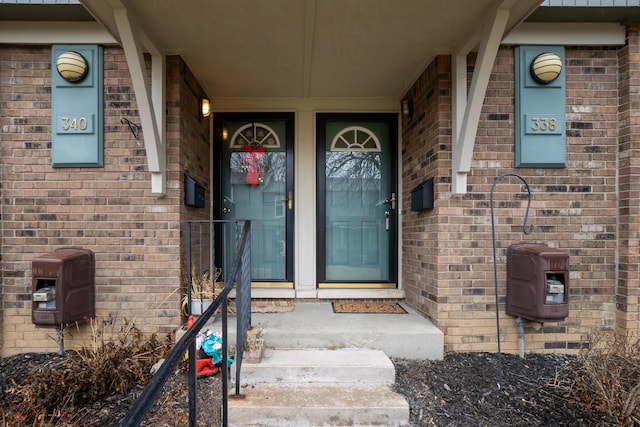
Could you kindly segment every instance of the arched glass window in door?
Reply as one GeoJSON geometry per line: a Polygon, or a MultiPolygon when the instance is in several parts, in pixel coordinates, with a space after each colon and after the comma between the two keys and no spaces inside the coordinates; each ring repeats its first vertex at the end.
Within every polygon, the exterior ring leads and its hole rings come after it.
{"type": "Polygon", "coordinates": [[[335,136],[331,144],[331,151],[352,151],[381,152],[381,145],[377,136],[368,129],[360,126],[351,126],[345,128],[335,136]]]}
{"type": "Polygon", "coordinates": [[[261,123],[248,123],[236,130],[230,141],[230,149],[238,148],[242,149],[248,146],[254,148],[264,147],[265,148],[280,148],[280,140],[276,132],[268,125],[261,123]]]}

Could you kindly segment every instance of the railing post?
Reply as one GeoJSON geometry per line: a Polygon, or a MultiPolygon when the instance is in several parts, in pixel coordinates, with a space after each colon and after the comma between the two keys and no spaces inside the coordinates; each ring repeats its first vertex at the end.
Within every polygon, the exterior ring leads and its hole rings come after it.
{"type": "Polygon", "coordinates": [[[222,381],[222,427],[228,427],[228,378],[229,374],[228,355],[228,333],[227,329],[228,321],[228,305],[226,297],[222,304],[221,314],[222,316],[222,359],[221,375],[222,381]]]}
{"type": "Polygon", "coordinates": [[[189,345],[188,356],[188,389],[189,411],[189,427],[197,427],[197,407],[196,384],[196,341],[192,340],[189,345]]]}
{"type": "Polygon", "coordinates": [[[192,298],[191,287],[192,279],[190,266],[192,261],[192,256],[191,252],[192,248],[191,243],[191,228],[192,224],[189,220],[186,224],[185,239],[186,237],[186,263],[187,265],[186,270],[187,284],[186,282],[187,301],[188,313],[190,313],[191,302],[192,298]]]}
{"type": "Polygon", "coordinates": [[[246,220],[245,225],[247,232],[246,243],[243,247],[243,252],[241,260],[241,272],[246,294],[245,296],[248,309],[246,314],[247,318],[247,328],[252,329],[251,314],[252,313],[251,306],[252,291],[251,284],[251,223],[246,220]]]}
{"type": "Polygon", "coordinates": [[[246,332],[251,326],[251,268],[250,264],[251,244],[251,233],[250,224],[247,220],[244,225],[242,233],[244,244],[241,248],[242,252],[236,254],[239,258],[240,263],[237,280],[236,294],[237,316],[237,338],[236,377],[235,381],[236,385],[235,395],[240,397],[240,380],[244,349],[244,341],[246,332]]]}
{"type": "MultiPolygon", "coordinates": [[[[194,339],[189,343],[188,350],[188,393],[189,415],[189,427],[197,427],[197,417],[196,362],[196,343],[194,339]]],[[[191,314],[192,299],[193,295],[191,294],[192,272],[191,266],[192,258],[191,222],[187,222],[186,239],[187,267],[187,291],[188,295],[187,302],[187,314],[191,314]]]]}

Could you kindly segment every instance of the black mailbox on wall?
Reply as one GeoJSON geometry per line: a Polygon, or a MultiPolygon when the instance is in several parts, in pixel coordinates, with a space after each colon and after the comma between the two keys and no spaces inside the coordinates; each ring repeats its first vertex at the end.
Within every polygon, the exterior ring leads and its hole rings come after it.
{"type": "Polygon", "coordinates": [[[185,196],[184,201],[185,205],[194,207],[199,208],[205,208],[205,188],[198,184],[189,176],[185,174],[184,181],[184,188],[185,196]]]}
{"type": "Polygon", "coordinates": [[[95,316],[95,287],[94,283],[95,269],[95,257],[93,252],[87,249],[65,248],[60,248],[51,253],[40,256],[32,260],[32,321],[36,326],[55,327],[70,323],[84,321],[95,316]]]}
{"type": "Polygon", "coordinates": [[[522,243],[509,246],[507,253],[507,314],[538,322],[555,321],[562,320],[568,316],[569,308],[569,256],[567,252],[558,249],[550,248],[542,244],[526,244],[522,243]]]}
{"type": "Polygon", "coordinates": [[[433,177],[418,186],[411,191],[411,211],[417,211],[434,208],[434,186],[433,177]]]}

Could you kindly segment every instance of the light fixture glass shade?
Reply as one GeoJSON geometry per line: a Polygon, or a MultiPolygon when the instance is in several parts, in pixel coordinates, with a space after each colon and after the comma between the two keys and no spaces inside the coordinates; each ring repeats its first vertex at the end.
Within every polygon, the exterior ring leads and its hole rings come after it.
{"type": "Polygon", "coordinates": [[[211,111],[210,106],[210,102],[208,98],[202,98],[201,103],[201,113],[202,117],[207,117],[210,115],[211,111]]]}
{"type": "Polygon", "coordinates": [[[562,70],[562,61],[560,57],[554,53],[544,52],[535,57],[531,64],[531,73],[533,78],[538,82],[544,84],[550,83],[558,78],[562,70]]]}
{"type": "Polygon", "coordinates": [[[410,117],[412,114],[412,99],[410,98],[406,98],[401,101],[401,110],[402,116],[406,117],[410,117]]]}
{"type": "Polygon", "coordinates": [[[83,79],[86,75],[88,71],[88,64],[85,58],[80,53],[73,51],[68,51],[59,55],[56,61],[56,68],[61,77],[65,80],[71,82],[77,82],[83,79]]]}

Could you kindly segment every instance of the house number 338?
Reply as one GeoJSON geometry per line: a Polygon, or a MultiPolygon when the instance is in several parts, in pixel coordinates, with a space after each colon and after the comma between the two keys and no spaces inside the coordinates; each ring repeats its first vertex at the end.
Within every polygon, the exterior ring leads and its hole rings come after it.
{"type": "Polygon", "coordinates": [[[62,131],[83,131],[87,129],[88,123],[86,117],[61,117],[62,123],[62,131]]]}
{"type": "Polygon", "coordinates": [[[557,123],[555,118],[535,117],[531,117],[531,130],[535,132],[555,131],[557,128],[557,123]]]}

